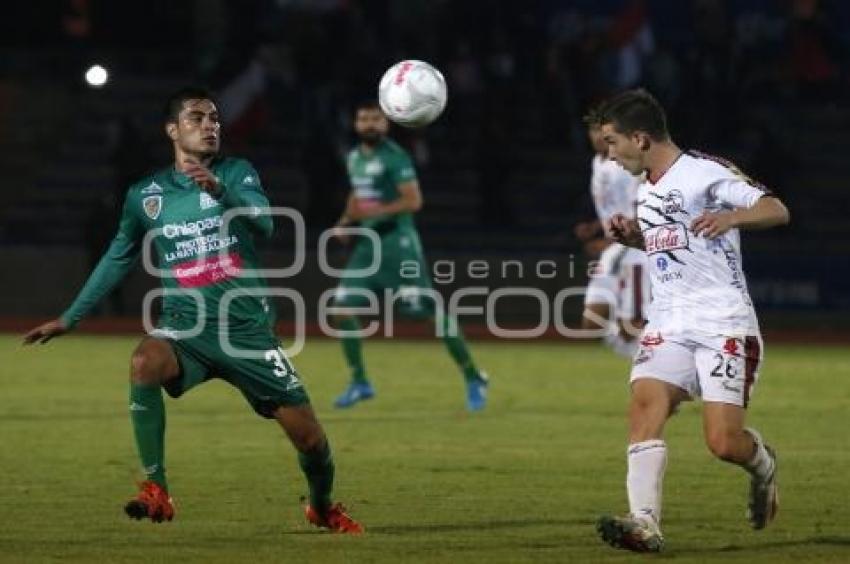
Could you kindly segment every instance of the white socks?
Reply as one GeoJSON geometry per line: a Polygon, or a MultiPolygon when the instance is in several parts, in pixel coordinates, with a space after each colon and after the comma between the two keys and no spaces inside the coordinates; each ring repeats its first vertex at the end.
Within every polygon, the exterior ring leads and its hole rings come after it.
{"type": "Polygon", "coordinates": [[[755,451],[752,458],[742,465],[749,473],[759,478],[764,479],[768,478],[774,469],[774,462],[764,446],[763,440],[760,434],[755,429],[747,428],[744,431],[753,437],[755,444],[755,451]]]}
{"type": "Polygon", "coordinates": [[[631,340],[626,340],[619,334],[609,334],[604,337],[604,342],[618,354],[627,358],[632,359],[636,355],[639,345],[639,339],[635,338],[631,340]]]}
{"type": "Polygon", "coordinates": [[[652,439],[647,441],[631,444],[627,450],[628,469],[627,478],[627,489],[630,509],[630,513],[637,517],[652,517],[656,524],[661,521],[662,486],[667,457],[666,443],[660,439],[652,439]]]}

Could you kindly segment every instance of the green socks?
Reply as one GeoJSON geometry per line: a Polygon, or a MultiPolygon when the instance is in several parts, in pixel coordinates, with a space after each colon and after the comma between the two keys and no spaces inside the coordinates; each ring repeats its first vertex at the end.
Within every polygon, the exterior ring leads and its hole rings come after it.
{"type": "Polygon", "coordinates": [[[139,455],[147,478],[161,486],[167,491],[167,484],[165,476],[164,461],[165,410],[160,385],[144,386],[131,383],[130,390],[130,416],[134,432],[139,455]]]}
{"type": "Polygon", "coordinates": [[[335,467],[329,445],[326,440],[321,447],[305,453],[299,452],[298,457],[300,466],[308,482],[310,505],[321,514],[331,505],[331,493],[333,485],[335,467]]]}
{"type": "MultiPolygon", "coordinates": [[[[341,338],[344,355],[351,372],[352,380],[357,383],[367,383],[367,379],[365,369],[362,353],[361,340],[360,336],[345,336],[341,338]]],[[[344,331],[351,332],[360,331],[361,327],[357,317],[344,317],[339,324],[339,329],[344,331]]]]}
{"type": "MultiPolygon", "coordinates": [[[[479,371],[472,359],[456,319],[446,315],[441,318],[443,340],[450,355],[462,371],[466,381],[471,381],[479,378],[479,371]]],[[[343,336],[341,340],[345,358],[350,369],[353,382],[358,383],[368,383],[364,364],[360,337],[350,336],[343,336]]],[[[339,329],[348,332],[355,332],[361,329],[360,323],[356,317],[346,317],[339,322],[339,329]]]]}
{"type": "Polygon", "coordinates": [[[461,330],[456,319],[445,314],[442,319],[442,328],[443,339],[450,355],[463,372],[464,379],[468,382],[479,378],[479,371],[472,359],[467,347],[461,330]]]}

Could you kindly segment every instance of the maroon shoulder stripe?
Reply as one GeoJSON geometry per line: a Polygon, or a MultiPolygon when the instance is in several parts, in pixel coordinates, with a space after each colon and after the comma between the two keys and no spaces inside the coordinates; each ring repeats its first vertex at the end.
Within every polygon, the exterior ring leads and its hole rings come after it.
{"type": "Polygon", "coordinates": [[[741,169],[731,161],[719,156],[692,149],[687,151],[688,154],[696,158],[712,161],[724,167],[744,181],[754,187],[765,193],[763,195],[772,196],[773,192],[763,184],[751,178],[740,170],[741,169]]]}

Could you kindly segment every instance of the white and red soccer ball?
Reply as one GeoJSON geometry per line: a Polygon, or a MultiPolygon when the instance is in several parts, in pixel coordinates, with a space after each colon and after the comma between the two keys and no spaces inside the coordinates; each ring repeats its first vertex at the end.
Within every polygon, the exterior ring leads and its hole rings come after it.
{"type": "Polygon", "coordinates": [[[444,110],[447,100],[447,87],[443,75],[435,68],[426,62],[415,60],[405,60],[395,64],[385,72],[379,83],[378,98],[382,110],[391,121],[406,127],[422,127],[433,122],[444,110]]]}

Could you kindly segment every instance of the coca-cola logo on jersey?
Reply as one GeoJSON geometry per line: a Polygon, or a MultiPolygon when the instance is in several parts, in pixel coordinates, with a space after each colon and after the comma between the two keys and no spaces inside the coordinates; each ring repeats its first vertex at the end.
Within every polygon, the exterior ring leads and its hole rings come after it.
{"type": "Polygon", "coordinates": [[[644,233],[645,248],[647,254],[688,248],[688,239],[686,227],[681,223],[670,223],[648,229],[644,233]]]}

